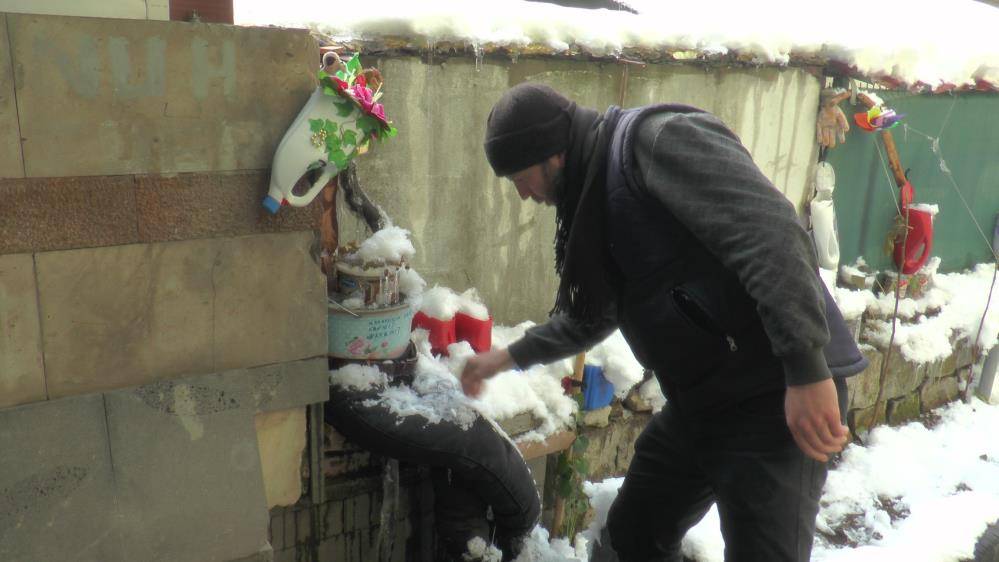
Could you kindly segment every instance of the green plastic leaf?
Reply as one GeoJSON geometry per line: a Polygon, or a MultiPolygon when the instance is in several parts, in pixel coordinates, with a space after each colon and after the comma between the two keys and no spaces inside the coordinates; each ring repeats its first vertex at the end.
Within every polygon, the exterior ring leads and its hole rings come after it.
{"type": "Polygon", "coordinates": [[[374,118],[368,115],[364,115],[359,117],[357,121],[357,128],[366,134],[375,131],[379,130],[379,125],[378,121],[374,118]]]}
{"type": "Polygon", "coordinates": [[[329,74],[324,71],[326,70],[320,69],[317,73],[317,77],[320,82],[321,82],[329,77],[329,74]]]}
{"type": "Polygon", "coordinates": [[[362,71],[359,55],[360,53],[356,54],[349,60],[346,63],[347,72],[352,76],[355,76],[362,71]]]}
{"type": "Polygon", "coordinates": [[[320,119],[310,119],[309,122],[311,131],[314,133],[318,133],[320,131],[324,128],[324,120],[320,119]]]}
{"type": "Polygon", "coordinates": [[[345,72],[341,70],[337,70],[335,74],[336,77],[342,80],[347,81],[348,76],[345,72]]]}
{"type": "Polygon", "coordinates": [[[398,132],[398,131],[395,127],[390,125],[386,131],[385,130],[385,135],[389,138],[393,138],[397,136],[398,132]]]}
{"type": "Polygon", "coordinates": [[[348,117],[355,110],[355,106],[349,101],[340,99],[343,101],[334,102],[337,111],[338,117],[348,117]]]}
{"type": "Polygon", "coordinates": [[[357,145],[357,136],[355,131],[351,130],[345,129],[342,136],[342,143],[345,145],[357,145]]]}
{"type": "Polygon", "coordinates": [[[327,138],[333,137],[337,137],[339,143],[340,132],[338,124],[329,120],[325,120],[323,128],[326,132],[327,138]]]}
{"type": "Polygon", "coordinates": [[[338,170],[344,170],[347,166],[349,159],[346,153],[339,149],[335,150],[336,151],[331,151],[329,155],[332,163],[336,166],[338,170]]]}
{"type": "Polygon", "coordinates": [[[328,85],[324,85],[323,90],[324,94],[330,96],[338,96],[337,92],[332,87],[328,85]]]}

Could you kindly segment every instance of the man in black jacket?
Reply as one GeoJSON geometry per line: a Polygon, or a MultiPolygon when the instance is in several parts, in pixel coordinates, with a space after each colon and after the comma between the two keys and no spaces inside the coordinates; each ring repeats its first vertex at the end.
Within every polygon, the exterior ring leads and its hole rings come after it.
{"type": "Polygon", "coordinates": [[[818,275],[814,250],[791,205],[756,166],[738,138],[713,115],[691,107],[665,104],[627,110],[611,107],[603,114],[577,105],[544,85],[525,83],[508,90],[495,105],[488,119],[485,152],[496,175],[512,180],[521,198],[556,207],[556,269],[561,278],[552,317],[509,346],[470,358],[461,376],[466,394],[478,395],[484,381],[502,370],[550,362],[584,351],[619,327],[639,361],[655,373],[668,400],[635,443],[635,456],[607,520],[611,542],[621,560],[681,560],[680,541],[715,501],[719,507],[728,561],[808,561],[827,458],[846,444],[848,432],[842,421],[843,379],[866,366],[818,275]]]}

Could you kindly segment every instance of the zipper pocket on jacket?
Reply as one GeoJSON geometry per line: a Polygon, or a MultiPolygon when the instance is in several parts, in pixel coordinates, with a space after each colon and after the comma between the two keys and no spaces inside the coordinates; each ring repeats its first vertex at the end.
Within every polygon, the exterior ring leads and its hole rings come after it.
{"type": "Polygon", "coordinates": [[[671,289],[672,297],[680,312],[693,324],[708,333],[724,339],[730,351],[735,352],[739,350],[735,338],[723,330],[720,323],[712,316],[696,297],[679,287],[671,289]]]}

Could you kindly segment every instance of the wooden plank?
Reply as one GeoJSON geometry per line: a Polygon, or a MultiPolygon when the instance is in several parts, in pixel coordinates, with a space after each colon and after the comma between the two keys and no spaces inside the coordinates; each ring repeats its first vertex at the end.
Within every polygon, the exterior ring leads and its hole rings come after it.
{"type": "Polygon", "coordinates": [[[525,460],[531,460],[543,456],[562,451],[570,447],[576,439],[576,431],[568,430],[553,434],[544,441],[540,442],[533,441],[516,443],[525,460]]]}

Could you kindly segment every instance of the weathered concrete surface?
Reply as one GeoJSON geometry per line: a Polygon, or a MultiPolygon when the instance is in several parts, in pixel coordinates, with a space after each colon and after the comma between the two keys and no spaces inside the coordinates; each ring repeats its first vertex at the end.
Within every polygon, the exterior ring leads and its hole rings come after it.
{"type": "Polygon", "coordinates": [[[194,241],[165,244],[132,245],[36,254],[47,379],[51,398],[136,385],[194,373],[207,373],[214,371],[213,342],[214,288],[212,275],[213,261],[218,258],[215,241],[194,241]]]}
{"type": "Polygon", "coordinates": [[[20,0],[0,0],[0,12],[43,14],[90,17],[169,20],[168,0],[34,0],[27,2],[20,0]]]}
{"type": "MultiPolygon", "coordinates": [[[[477,286],[498,323],[513,323],[528,319],[542,321],[550,308],[556,285],[553,263],[554,212],[550,209],[519,200],[510,182],[495,178],[482,152],[486,117],[492,105],[508,87],[525,80],[542,81],[567,94],[581,104],[601,109],[620,102],[621,66],[557,60],[486,61],[478,70],[472,60],[450,59],[446,64],[426,65],[416,58],[367,59],[365,63],[379,67],[385,78],[385,111],[399,128],[399,136],[358,159],[359,174],[370,195],[399,225],[413,231],[417,254],[413,264],[428,281],[460,289],[477,286]]],[[[625,106],[664,101],[688,102],[717,113],[741,136],[763,170],[800,210],[814,159],[814,126],[820,82],[802,69],[731,70],[710,72],[672,64],[630,70],[625,106]]],[[[345,219],[341,231],[345,241],[364,231],[345,219]]]]}
{"type": "Polygon", "coordinates": [[[302,461],[302,455],[306,445],[306,412],[304,408],[259,413],[255,418],[255,423],[266,499],[268,508],[291,505],[298,501],[302,493],[302,476],[300,472],[302,461]]]}
{"type": "Polygon", "coordinates": [[[259,550],[266,545],[266,507],[259,456],[250,409],[230,395],[236,388],[199,381],[160,384],[105,393],[111,449],[115,471],[117,509],[121,515],[120,528],[129,539],[124,545],[125,560],[231,560],[259,550]],[[206,522],[212,522],[212,532],[206,533],[206,522]]]}
{"type": "Polygon", "coordinates": [[[135,385],[172,377],[281,362],[326,355],[325,279],[309,253],[314,236],[307,232],[166,243],[133,245],[36,254],[47,383],[51,398],[135,385]]]}
{"type": "Polygon", "coordinates": [[[135,194],[139,241],[154,242],[214,237],[228,237],[260,233],[311,230],[318,229],[320,206],[315,204],[305,208],[285,208],[275,215],[268,214],[260,204],[268,189],[269,173],[266,169],[225,173],[201,173],[136,176],[136,190],[135,194]]]}
{"type": "Polygon", "coordinates": [[[42,400],[47,397],[42,356],[37,297],[33,256],[26,254],[0,255],[0,408],[42,400]]]}
{"type": "Polygon", "coordinates": [[[852,433],[858,434],[870,431],[875,426],[884,424],[886,419],[886,402],[882,402],[875,412],[875,406],[859,409],[849,410],[847,417],[848,425],[852,433]]]}
{"type": "Polygon", "coordinates": [[[0,179],[0,197],[5,202],[0,208],[0,253],[35,252],[81,247],[109,246],[134,243],[138,241],[133,177],[127,176],[88,178],[0,179]]]}
{"type": "Polygon", "coordinates": [[[267,191],[269,172],[264,170],[223,173],[191,173],[187,174],[53,178],[0,179],[0,198],[6,203],[0,207],[0,254],[45,251],[130,244],[138,242],[157,242],[238,236],[263,233],[314,230],[318,228],[320,208],[317,204],[304,208],[287,208],[275,215],[268,214],[260,204],[267,191]]]}
{"type": "Polygon", "coordinates": [[[11,562],[30,562],[46,560],[71,560],[85,562],[122,561],[124,536],[115,527],[119,519],[115,507],[115,484],[108,441],[103,395],[89,395],[0,410],[0,448],[3,452],[3,461],[0,465],[0,559],[11,562]]]}
{"type": "Polygon", "coordinates": [[[328,347],[326,279],[311,254],[315,239],[312,232],[249,236],[219,240],[213,271],[214,304],[214,353],[216,369],[228,369],[325,355],[328,347]]]}
{"type": "MultiPolygon", "coordinates": [[[[22,160],[18,117],[14,89],[13,71],[10,57],[0,57],[0,178],[11,177],[24,177],[24,169],[22,160]]],[[[8,53],[9,45],[7,30],[7,15],[0,12],[0,50],[8,53]]]]}
{"type": "Polygon", "coordinates": [[[27,177],[258,169],[267,168],[279,140],[314,87],[319,48],[305,30],[253,29],[224,25],[147,21],[132,21],[7,14],[27,177]]]}
{"type": "Polygon", "coordinates": [[[270,560],[271,549],[267,542],[268,513],[254,418],[259,412],[293,409],[328,399],[326,360],[320,359],[217,373],[0,410],[0,446],[5,460],[0,465],[0,556],[4,561],[72,560],[108,562],[175,560],[270,560]]]}

